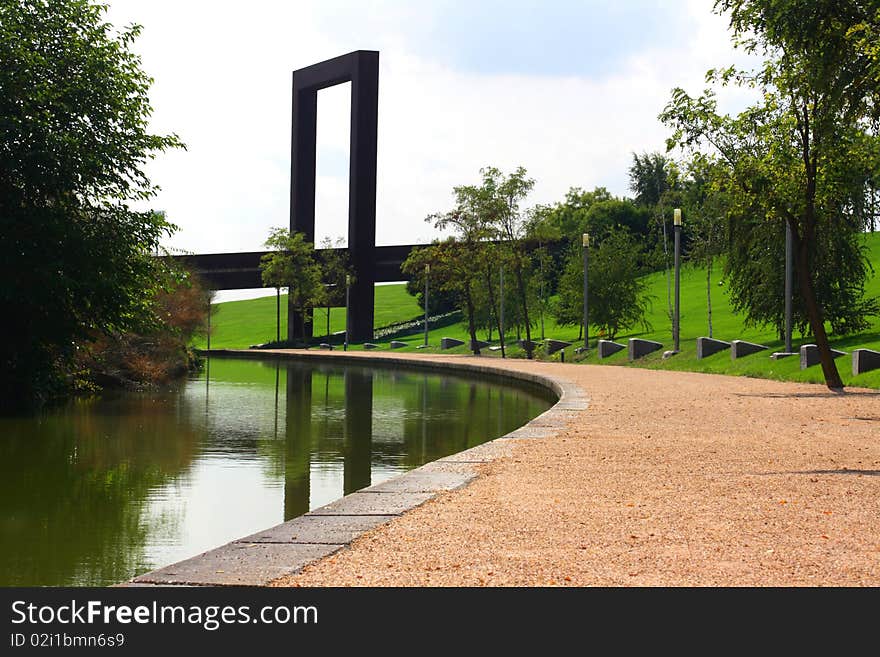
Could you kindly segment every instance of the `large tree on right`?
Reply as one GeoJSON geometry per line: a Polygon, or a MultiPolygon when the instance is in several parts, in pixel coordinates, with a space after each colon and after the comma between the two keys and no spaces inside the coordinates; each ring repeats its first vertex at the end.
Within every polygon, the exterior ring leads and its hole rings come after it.
{"type": "Polygon", "coordinates": [[[853,330],[870,313],[877,313],[877,303],[863,298],[863,286],[869,270],[858,236],[867,224],[866,204],[880,168],[880,144],[877,133],[880,92],[871,43],[863,35],[876,33],[878,20],[876,2],[855,0],[716,0],[714,11],[728,15],[736,46],[763,57],[763,64],[754,72],[731,68],[709,71],[706,80],[723,85],[733,84],[756,89],[760,100],[735,116],[719,113],[712,89],[695,98],[678,88],[659,118],[674,131],[667,145],[711,151],[725,167],[727,179],[722,182],[729,199],[731,253],[752,248],[752,255],[730,261],[748,269],[742,280],[754,276],[753,265],[761,261],[761,235],[765,235],[763,251],[780,253],[765,237],[783,234],[786,223],[792,231],[798,292],[806,321],[819,349],[824,377],[830,389],[844,387],[830,350],[825,321],[853,330]]]}

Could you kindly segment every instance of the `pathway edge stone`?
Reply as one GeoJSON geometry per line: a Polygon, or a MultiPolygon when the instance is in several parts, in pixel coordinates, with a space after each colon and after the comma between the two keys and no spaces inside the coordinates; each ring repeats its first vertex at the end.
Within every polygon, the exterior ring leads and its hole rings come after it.
{"type": "Polygon", "coordinates": [[[307,566],[346,548],[360,536],[433,499],[442,493],[465,487],[479,476],[478,467],[510,453],[512,440],[550,438],[566,426],[573,410],[587,410],[590,399],[580,386],[560,377],[507,369],[489,364],[461,363],[432,359],[416,360],[388,355],[347,355],[338,353],[279,350],[212,350],[211,355],[252,359],[268,359],[336,361],[347,364],[382,363],[441,372],[479,374],[539,384],[557,395],[557,402],[541,415],[502,436],[467,450],[433,461],[386,481],[352,493],[294,519],[241,538],[185,560],[145,573],[116,586],[259,586],[298,572],[307,566]]]}

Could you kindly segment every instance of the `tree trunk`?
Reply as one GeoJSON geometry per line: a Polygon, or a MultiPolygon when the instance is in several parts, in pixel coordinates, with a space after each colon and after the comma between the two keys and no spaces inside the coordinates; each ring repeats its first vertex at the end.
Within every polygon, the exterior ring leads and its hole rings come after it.
{"type": "Polygon", "coordinates": [[[501,327],[500,320],[500,316],[494,296],[494,291],[491,271],[491,267],[487,265],[486,272],[486,278],[490,307],[490,311],[494,317],[499,334],[499,339],[501,350],[502,358],[506,358],[504,336],[501,327]]]}
{"type": "Polygon", "coordinates": [[[707,299],[708,321],[708,337],[713,338],[712,315],[711,285],[712,258],[707,258],[707,299]]]}
{"type": "Polygon", "coordinates": [[[816,300],[814,288],[809,267],[809,241],[801,238],[795,226],[792,226],[793,237],[795,241],[798,255],[798,277],[802,296],[810,325],[818,350],[826,385],[829,389],[837,391],[845,388],[831,353],[831,349],[825,329],[822,312],[816,300]]]}
{"type": "Polygon", "coordinates": [[[477,339],[475,322],[474,317],[475,312],[469,283],[465,287],[465,299],[468,318],[468,327],[471,343],[472,350],[474,355],[480,355],[480,350],[477,345],[477,339]]]}
{"type": "Polygon", "coordinates": [[[671,284],[668,247],[665,220],[665,215],[661,208],[661,231],[663,238],[664,264],[664,268],[666,280],[667,302],[667,317],[671,319],[672,315],[672,299],[671,284]]]}
{"type": "Polygon", "coordinates": [[[306,323],[305,310],[303,307],[300,314],[301,320],[301,326],[302,332],[301,334],[304,342],[304,346],[308,346],[308,341],[306,335],[306,323]]]}
{"type": "Polygon", "coordinates": [[[524,281],[522,270],[520,263],[517,260],[515,268],[517,282],[522,302],[523,318],[526,334],[526,352],[528,360],[533,358],[533,351],[531,342],[530,323],[528,312],[526,291],[524,281]]]}

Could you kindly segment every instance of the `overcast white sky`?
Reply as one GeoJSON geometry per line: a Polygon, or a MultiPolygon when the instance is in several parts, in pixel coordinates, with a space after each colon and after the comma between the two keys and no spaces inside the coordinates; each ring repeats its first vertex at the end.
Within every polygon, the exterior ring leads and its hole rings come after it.
{"type": "MultiPolygon", "coordinates": [[[[712,0],[528,1],[523,0],[343,1],[110,0],[109,20],[117,26],[137,21],[145,30],[135,46],[152,78],[153,130],[178,133],[189,149],[159,156],[148,168],[152,179],[163,188],[153,205],[180,227],[168,246],[200,253],[260,250],[270,227],[289,225],[291,71],[356,49],[380,50],[377,244],[425,243],[437,235],[424,216],[450,208],[452,186],[478,181],[480,167],[494,165],[508,172],[521,164],[537,182],[528,205],[560,201],[569,187],[607,187],[614,195],[627,195],[627,172],[633,152],[663,150],[667,132],[656,118],[676,85],[697,94],[703,87],[705,70],[744,60],[731,46],[725,19],[711,13],[712,0]]],[[[319,92],[316,238],[345,236],[347,208],[349,84],[319,92]]],[[[736,106],[743,100],[732,95],[727,101],[736,106]]]]}

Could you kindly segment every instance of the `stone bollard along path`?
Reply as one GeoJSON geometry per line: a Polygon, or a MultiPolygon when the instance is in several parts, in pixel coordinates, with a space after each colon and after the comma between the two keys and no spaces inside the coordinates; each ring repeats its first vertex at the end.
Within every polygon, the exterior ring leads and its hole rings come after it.
{"type": "Polygon", "coordinates": [[[564,427],[539,437],[508,439],[500,457],[477,466],[479,475],[467,487],[447,492],[360,536],[350,546],[272,583],[277,586],[587,586],[699,586],[880,585],[880,391],[851,389],[841,396],[820,386],[681,372],[451,356],[395,355],[395,358],[486,364],[535,373],[581,386],[589,398],[588,409],[567,412],[564,427]]]}

